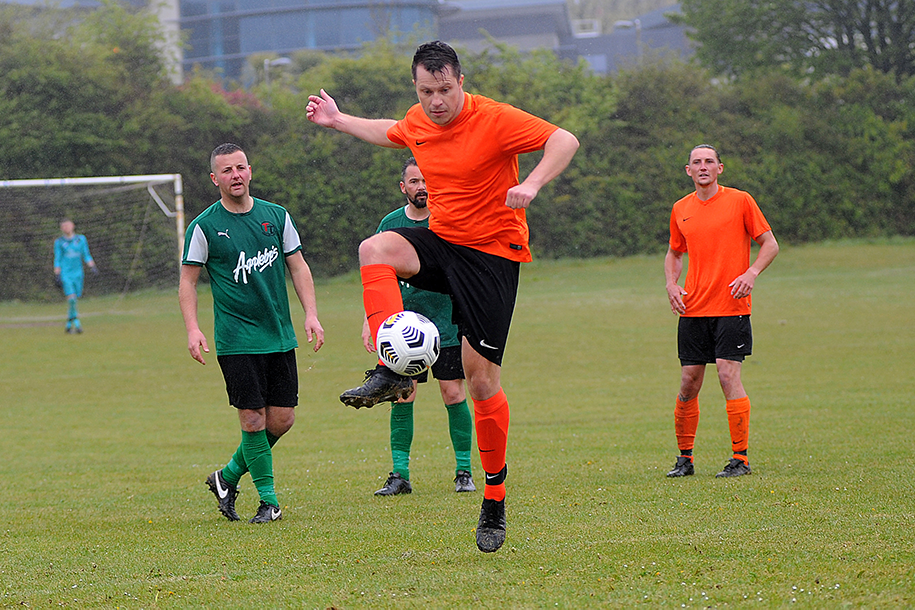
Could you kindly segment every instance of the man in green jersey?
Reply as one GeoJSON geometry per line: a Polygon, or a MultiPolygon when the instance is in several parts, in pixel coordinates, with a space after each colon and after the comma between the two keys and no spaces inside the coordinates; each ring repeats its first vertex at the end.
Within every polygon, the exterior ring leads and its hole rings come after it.
{"type": "MultiPolygon", "coordinates": [[[[442,398],[448,413],[449,429],[456,460],[454,484],[456,492],[471,492],[476,490],[471,475],[472,420],[466,399],[461,354],[461,342],[457,327],[452,318],[452,305],[450,296],[416,288],[401,279],[400,284],[405,309],[420,313],[434,322],[440,333],[442,350],[432,369],[433,376],[438,380],[442,398]]],[[[375,495],[387,496],[412,493],[409,470],[410,451],[413,438],[413,409],[417,385],[426,381],[427,372],[413,378],[413,391],[407,398],[391,403],[390,430],[393,467],[385,484],[375,495]]],[[[384,216],[376,232],[401,227],[428,227],[430,212],[427,206],[428,195],[424,178],[414,158],[409,157],[402,168],[400,187],[407,200],[406,205],[384,216]]],[[[371,353],[376,351],[367,319],[363,327],[362,337],[365,348],[371,353]]]]}
{"type": "Polygon", "coordinates": [[[302,245],[295,225],[285,208],[250,196],[249,187],[252,171],[243,149],[228,142],[217,147],[210,156],[211,180],[218,187],[221,199],[202,212],[187,228],[179,288],[179,301],[187,332],[189,353],[201,364],[206,364],[202,352],[209,352],[208,342],[198,323],[196,286],[203,266],[208,270],[214,305],[216,351],[230,403],[238,410],[242,440],[226,467],[207,476],[206,483],[217,498],[219,510],[231,522],[239,519],[235,506],[239,478],[249,471],[260,498],[260,505],[250,523],[266,523],[282,517],[274,486],[272,446],[295,422],[294,408],[298,402],[298,379],[295,352],[297,341],[291,319],[285,274],[287,267],[296,293],[305,313],[305,333],[317,352],[324,343],[324,331],[317,317],[315,291],[311,272],[301,253],[302,245]]]}

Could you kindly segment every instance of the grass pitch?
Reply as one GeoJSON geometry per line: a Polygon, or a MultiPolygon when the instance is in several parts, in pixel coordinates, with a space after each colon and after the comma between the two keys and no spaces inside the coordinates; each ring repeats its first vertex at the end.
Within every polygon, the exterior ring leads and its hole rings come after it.
{"type": "MultiPolygon", "coordinates": [[[[360,608],[371,607],[577,608],[586,607],[898,607],[915,605],[915,484],[912,473],[915,381],[915,240],[787,247],[757,283],[754,298],[755,353],[744,366],[744,380],[753,404],[750,453],[754,475],[727,481],[713,478],[730,456],[724,401],[711,366],[702,393],[695,476],[675,481],[663,476],[677,457],[671,412],[680,374],[675,352],[676,319],[667,307],[661,257],[532,263],[525,266],[503,380],[512,408],[509,454],[508,539],[500,553],[481,554],[473,541],[481,494],[453,494],[453,460],[445,413],[434,386],[422,386],[417,404],[411,496],[374,498],[390,467],[387,405],[356,412],[338,403],[338,392],[359,383],[373,361],[361,348],[360,288],[354,276],[319,282],[319,309],[328,344],[316,355],[304,343],[299,352],[301,392],[297,424],[275,449],[274,461],[284,520],[259,526],[222,520],[203,479],[227,460],[239,441],[237,418],[227,403],[214,353],[204,368],[190,359],[175,293],[152,293],[81,301],[85,335],[63,334],[64,305],[0,304],[0,415],[4,421],[0,478],[0,607],[149,608],[216,607],[360,608]]],[[[237,505],[242,516],[254,515],[258,498],[246,476],[237,505]]],[[[213,344],[208,294],[201,293],[201,323],[213,344]]]]}

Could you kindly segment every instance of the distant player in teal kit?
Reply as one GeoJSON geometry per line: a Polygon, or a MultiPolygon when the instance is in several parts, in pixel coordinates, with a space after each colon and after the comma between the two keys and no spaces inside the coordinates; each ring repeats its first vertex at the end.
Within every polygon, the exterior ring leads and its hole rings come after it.
{"type": "Polygon", "coordinates": [[[87,239],[84,235],[75,233],[75,224],[70,219],[65,219],[60,224],[62,235],[54,241],[54,270],[57,284],[61,287],[68,302],[68,314],[66,326],[66,333],[83,333],[77,310],[77,300],[82,297],[84,278],[84,263],[97,275],[98,270],[89,250],[87,239]]]}
{"type": "MultiPolygon", "coordinates": [[[[443,401],[448,413],[449,429],[456,460],[454,484],[456,492],[476,492],[471,471],[472,430],[473,424],[466,398],[461,355],[461,340],[457,326],[452,319],[452,303],[449,295],[419,289],[404,281],[400,281],[404,309],[418,312],[431,319],[439,330],[441,339],[441,354],[431,369],[433,376],[438,380],[443,401]]],[[[427,381],[427,372],[413,379],[413,391],[407,398],[393,403],[390,419],[390,434],[393,468],[385,484],[375,495],[386,496],[411,493],[409,462],[414,429],[413,410],[417,384],[427,381]]],[[[402,227],[428,227],[430,214],[427,204],[428,195],[425,180],[414,158],[409,157],[402,168],[400,187],[407,200],[406,205],[384,216],[376,232],[402,227]]],[[[365,348],[371,352],[375,351],[367,319],[364,323],[362,338],[365,348]]]]}

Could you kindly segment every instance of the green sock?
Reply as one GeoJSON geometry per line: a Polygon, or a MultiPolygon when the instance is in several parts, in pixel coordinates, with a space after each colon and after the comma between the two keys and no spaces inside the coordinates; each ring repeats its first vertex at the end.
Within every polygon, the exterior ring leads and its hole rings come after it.
{"type": "Polygon", "coordinates": [[[390,422],[391,445],[393,466],[393,472],[397,472],[405,479],[409,480],[409,458],[414,433],[413,410],[413,401],[403,403],[392,403],[390,422]]]}
{"type": "MultiPolygon", "coordinates": [[[[240,443],[236,451],[230,460],[222,470],[222,478],[228,483],[236,487],[244,474],[248,472],[248,467],[244,457],[243,444],[240,443]]],[[[272,448],[280,438],[274,435],[267,430],[266,433],[268,444],[272,448]]]]}
{"type": "Polygon", "coordinates": [[[465,470],[471,473],[472,426],[473,422],[466,399],[458,403],[451,405],[446,405],[449,421],[449,430],[455,453],[456,465],[456,470],[465,470]]]}
{"type": "Polygon", "coordinates": [[[242,445],[244,458],[250,472],[254,484],[262,501],[275,506],[279,506],[275,491],[271,449],[267,439],[267,435],[265,429],[257,432],[242,432],[242,445]]]}

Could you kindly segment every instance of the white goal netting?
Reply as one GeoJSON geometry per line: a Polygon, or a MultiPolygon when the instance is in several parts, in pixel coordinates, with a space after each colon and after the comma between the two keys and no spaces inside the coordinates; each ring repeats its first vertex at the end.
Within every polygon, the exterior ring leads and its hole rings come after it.
{"type": "Polygon", "coordinates": [[[4,266],[4,277],[0,285],[0,300],[46,300],[59,298],[59,291],[54,284],[53,263],[53,242],[60,234],[60,221],[68,218],[76,224],[76,232],[86,235],[92,256],[101,272],[97,276],[87,275],[85,292],[89,296],[177,286],[184,226],[181,176],[176,174],[159,175],[0,181],[0,258],[4,266]]]}

